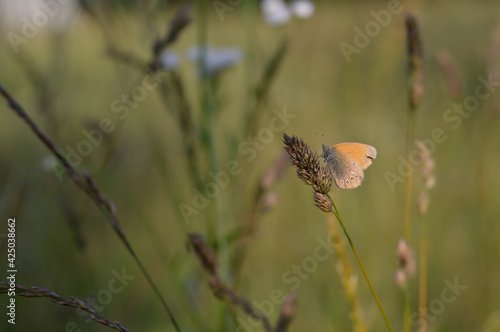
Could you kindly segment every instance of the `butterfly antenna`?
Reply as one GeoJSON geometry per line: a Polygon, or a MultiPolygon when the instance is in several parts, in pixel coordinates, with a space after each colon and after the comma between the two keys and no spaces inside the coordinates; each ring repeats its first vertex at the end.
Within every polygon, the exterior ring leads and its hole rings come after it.
{"type": "Polygon", "coordinates": [[[327,145],[326,142],[325,143],[323,136],[324,138],[324,134],[314,133],[320,137],[324,144],[325,145],[327,145]]]}

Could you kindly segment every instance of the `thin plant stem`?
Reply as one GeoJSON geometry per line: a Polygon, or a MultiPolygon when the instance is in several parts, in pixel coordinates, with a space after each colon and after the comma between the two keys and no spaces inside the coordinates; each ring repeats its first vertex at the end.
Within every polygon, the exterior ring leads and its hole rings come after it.
{"type": "MultiPolygon", "coordinates": [[[[206,5],[205,1],[198,1],[199,5],[200,18],[199,23],[200,28],[199,35],[202,56],[200,58],[199,68],[203,74],[200,80],[201,84],[201,93],[203,112],[205,116],[205,133],[204,137],[206,146],[209,166],[212,172],[216,172],[220,171],[219,152],[217,148],[216,136],[217,130],[216,115],[217,107],[214,95],[213,81],[205,75],[206,71],[205,65],[206,49],[207,20],[206,5]]],[[[226,232],[226,227],[224,217],[221,195],[217,195],[214,199],[215,203],[215,217],[216,229],[215,233],[220,254],[221,269],[223,277],[228,277],[229,269],[229,255],[227,247],[226,232]]]]}
{"type": "Polygon", "coordinates": [[[9,107],[28,125],[33,132],[56,157],[62,165],[67,174],[73,181],[97,206],[102,212],[107,220],[138,266],[142,273],[146,278],[151,288],[162,304],[174,327],[177,332],[181,331],[179,326],[174,317],[172,312],[140,259],[137,255],[111,207],[109,202],[103,198],[99,190],[94,182],[88,174],[78,172],[74,169],[66,158],[62,154],[59,149],[49,136],[44,133],[28,115],[24,109],[4,87],[0,83],[0,93],[7,102],[9,107]]]}
{"type": "Polygon", "coordinates": [[[404,326],[404,331],[409,332],[411,332],[411,327],[409,318],[411,314],[410,300],[411,298],[410,287],[408,283],[408,281],[404,288],[403,292],[404,296],[404,306],[403,310],[404,320],[403,322],[404,326]]]}
{"type": "MultiPolygon", "coordinates": [[[[219,156],[216,139],[217,127],[217,113],[216,115],[217,108],[216,101],[214,97],[214,82],[208,74],[206,66],[206,58],[208,27],[208,21],[207,2],[202,0],[197,0],[198,22],[198,37],[201,54],[198,65],[199,73],[201,74],[200,81],[203,121],[203,134],[204,146],[206,149],[209,168],[213,172],[218,172],[220,168],[219,156]]],[[[229,279],[230,265],[229,251],[228,249],[226,224],[224,216],[223,198],[220,193],[214,198],[215,208],[214,214],[215,232],[215,237],[218,249],[221,274],[223,278],[229,279]]],[[[231,328],[230,321],[227,316],[227,311],[220,311],[222,329],[227,330],[231,328]]]]}
{"type": "Polygon", "coordinates": [[[388,329],[391,332],[393,331],[388,319],[384,311],[380,301],[365,270],[360,258],[350,237],[345,227],[341,217],[337,209],[335,204],[329,194],[326,194],[332,204],[334,208],[334,212],[333,212],[340,224],[352,249],[353,252],[361,268],[366,280],[373,295],[376,301],[380,311],[384,319],[388,329]]]}
{"type": "Polygon", "coordinates": [[[350,308],[350,316],[353,326],[353,332],[366,332],[367,328],[362,315],[361,305],[356,292],[357,287],[352,287],[352,281],[355,275],[350,262],[346,254],[346,243],[340,232],[340,226],[335,221],[335,217],[331,215],[328,215],[327,220],[329,233],[338,262],[337,269],[346,298],[350,308]]]}
{"type": "MultiPolygon", "coordinates": [[[[405,240],[409,243],[411,242],[412,222],[412,197],[413,177],[411,173],[406,177],[405,188],[405,195],[404,230],[405,240]]],[[[414,130],[415,112],[410,109],[408,113],[407,133],[406,144],[406,155],[408,159],[412,150],[414,139],[414,130]]]]}
{"type": "Polygon", "coordinates": [[[426,309],[427,297],[427,276],[428,254],[428,222],[426,217],[424,216],[423,220],[422,231],[422,235],[420,241],[420,254],[419,277],[419,323],[418,332],[427,332],[427,313],[426,309]]]}
{"type": "MultiPolygon", "coordinates": [[[[215,296],[226,304],[229,310],[233,315],[233,319],[236,323],[236,313],[232,307],[239,307],[252,318],[261,322],[264,328],[268,332],[273,332],[269,318],[262,312],[258,309],[254,308],[248,299],[234,292],[220,275],[219,262],[213,249],[205,244],[203,237],[199,234],[195,233],[189,233],[188,237],[191,247],[205,270],[209,275],[209,286],[212,290],[215,296]]],[[[230,327],[223,329],[220,328],[216,331],[231,331],[235,329],[230,327]]]]}
{"type": "Polygon", "coordinates": [[[199,171],[195,153],[195,144],[199,137],[195,128],[190,108],[185,97],[184,90],[181,79],[175,71],[170,74],[170,86],[165,85],[161,85],[161,99],[167,110],[174,110],[181,130],[183,146],[185,151],[187,164],[192,183],[196,187],[201,190],[203,183],[199,171]],[[177,103],[174,102],[171,97],[172,94],[177,95],[177,103]]]}
{"type": "MultiPolygon", "coordinates": [[[[413,179],[413,174],[411,173],[406,177],[405,187],[404,222],[404,233],[406,242],[411,244],[412,222],[412,201],[413,179]]],[[[408,284],[406,284],[404,290],[403,318],[404,330],[406,332],[411,332],[410,318],[411,312],[411,299],[410,288],[408,284]]],[[[406,146],[406,152],[407,160],[409,160],[413,145],[414,139],[414,130],[415,112],[410,105],[408,116],[406,146]]]]}

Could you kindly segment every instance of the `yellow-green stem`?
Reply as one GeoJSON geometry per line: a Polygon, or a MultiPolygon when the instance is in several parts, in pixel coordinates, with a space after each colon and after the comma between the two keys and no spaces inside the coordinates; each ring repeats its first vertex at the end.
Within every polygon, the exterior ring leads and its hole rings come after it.
{"type": "Polygon", "coordinates": [[[427,248],[428,240],[428,223],[424,215],[423,220],[422,231],[422,235],[420,241],[420,254],[419,277],[419,323],[418,332],[427,332],[427,317],[426,313],[427,293],[427,268],[428,252],[427,248]]]}
{"type": "Polygon", "coordinates": [[[351,287],[351,283],[352,279],[355,275],[352,269],[351,264],[346,254],[346,242],[342,236],[341,233],[339,224],[335,222],[335,216],[328,215],[327,220],[330,236],[338,262],[342,267],[340,270],[337,265],[337,271],[341,280],[342,287],[344,288],[344,292],[350,308],[350,312],[349,316],[351,319],[353,326],[353,332],[366,332],[367,328],[363,318],[361,307],[356,291],[357,287],[351,287]]]}
{"type": "MultiPolygon", "coordinates": [[[[404,229],[405,239],[408,244],[411,244],[412,222],[412,198],[413,176],[413,170],[408,170],[409,173],[405,183],[405,202],[404,229]]],[[[410,107],[408,114],[406,149],[406,154],[407,160],[410,160],[410,153],[411,155],[414,139],[414,132],[415,110],[410,107]]],[[[411,332],[410,319],[411,311],[410,307],[411,301],[409,285],[406,285],[404,292],[404,310],[403,314],[404,330],[406,332],[411,332]]]]}
{"type": "MultiPolygon", "coordinates": [[[[198,22],[198,37],[201,54],[199,61],[201,95],[203,119],[204,141],[208,159],[209,169],[213,172],[217,172],[220,170],[219,155],[215,137],[217,132],[216,123],[216,108],[214,95],[211,82],[206,70],[206,53],[208,29],[208,25],[207,2],[202,0],[197,0],[198,22]]],[[[213,234],[213,227],[209,228],[210,235],[215,236],[218,248],[220,267],[220,274],[224,279],[229,280],[229,254],[227,241],[225,236],[227,232],[224,218],[222,196],[220,193],[214,200],[214,214],[215,234],[213,234]]],[[[231,325],[225,310],[221,308],[220,315],[219,330],[227,330],[231,328],[231,325]]]]}
{"type": "MultiPolygon", "coordinates": [[[[409,173],[406,179],[405,186],[405,200],[404,231],[405,239],[409,244],[411,240],[411,234],[412,228],[411,224],[412,214],[412,194],[413,174],[412,170],[409,170],[409,173]]],[[[406,146],[406,155],[408,161],[412,150],[414,138],[414,125],[415,113],[412,109],[408,113],[407,133],[406,146]]]]}
{"type": "Polygon", "coordinates": [[[331,202],[334,208],[334,212],[333,212],[340,224],[352,249],[353,252],[359,264],[367,282],[375,300],[384,319],[388,329],[391,332],[393,331],[388,319],[379,300],[377,295],[367,274],[357,252],[353,243],[345,227],[341,217],[331,197],[327,193],[327,196],[331,202]]]}
{"type": "Polygon", "coordinates": [[[411,315],[410,298],[411,300],[410,293],[410,288],[407,279],[407,283],[405,286],[403,291],[404,293],[404,313],[403,311],[404,317],[404,323],[403,321],[404,327],[404,331],[407,332],[411,332],[410,315],[411,315]]]}

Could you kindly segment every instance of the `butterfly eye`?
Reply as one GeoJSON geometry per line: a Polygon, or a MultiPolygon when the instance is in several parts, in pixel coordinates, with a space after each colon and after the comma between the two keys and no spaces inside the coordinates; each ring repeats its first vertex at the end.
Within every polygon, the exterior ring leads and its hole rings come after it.
{"type": "Polygon", "coordinates": [[[356,170],[356,173],[359,173],[359,170],[356,170]]]}
{"type": "Polygon", "coordinates": [[[346,184],[349,184],[349,180],[346,180],[346,184]]]}
{"type": "Polygon", "coordinates": [[[362,160],[365,161],[365,157],[362,157],[362,160]]]}
{"type": "Polygon", "coordinates": [[[357,173],[355,177],[358,178],[359,176],[358,177],[357,173]]]}
{"type": "Polygon", "coordinates": [[[344,182],[344,180],[342,180],[339,182],[343,184],[344,182]]]}
{"type": "Polygon", "coordinates": [[[353,166],[356,166],[356,162],[354,160],[353,162],[353,166]]]}
{"type": "Polygon", "coordinates": [[[350,180],[351,179],[352,182],[354,179],[355,178],[351,176],[350,180]]]}

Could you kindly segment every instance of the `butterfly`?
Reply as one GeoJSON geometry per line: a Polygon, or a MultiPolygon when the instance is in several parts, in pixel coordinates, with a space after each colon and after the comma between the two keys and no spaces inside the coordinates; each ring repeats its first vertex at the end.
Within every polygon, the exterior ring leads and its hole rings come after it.
{"type": "Polygon", "coordinates": [[[322,156],[334,179],[336,185],[342,189],[354,189],[361,185],[364,178],[364,170],[372,164],[372,160],[376,158],[377,150],[372,146],[360,143],[355,143],[350,142],[346,143],[340,143],[329,147],[323,144],[323,152],[322,156]]]}

